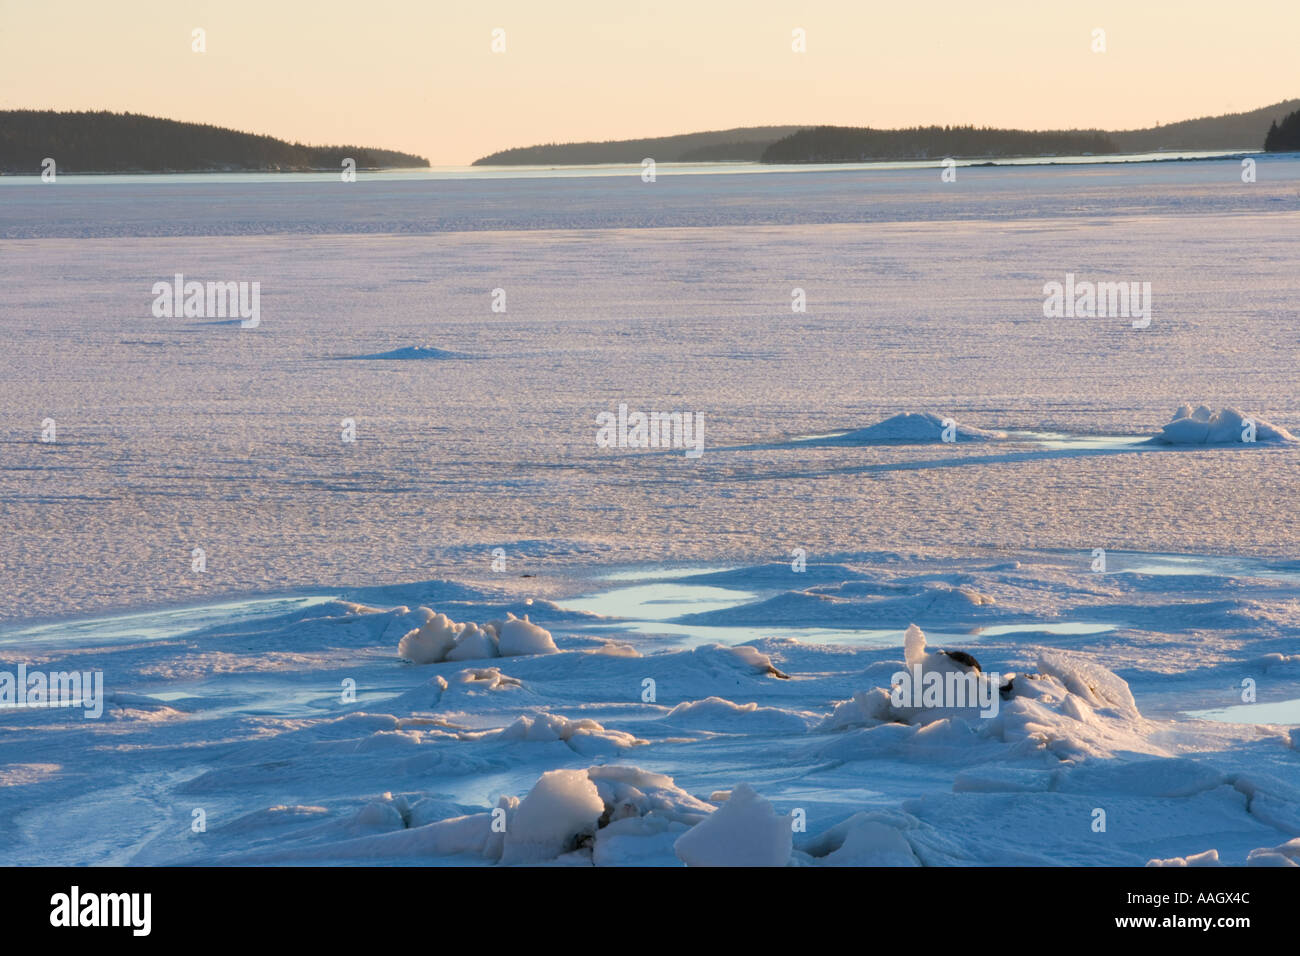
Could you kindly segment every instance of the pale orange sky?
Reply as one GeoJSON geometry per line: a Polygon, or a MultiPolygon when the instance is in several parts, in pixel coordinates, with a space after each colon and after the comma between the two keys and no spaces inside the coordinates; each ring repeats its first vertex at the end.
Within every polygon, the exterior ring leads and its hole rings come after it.
{"type": "Polygon", "coordinates": [[[111,109],[221,125],[317,144],[348,144],[408,150],[439,164],[461,164],[498,149],[544,142],[627,138],[765,124],[899,125],[969,123],[1028,128],[1129,128],[1263,106],[1300,95],[1295,39],[1300,33],[1299,0],[1276,0],[1238,5],[1221,1],[921,0],[906,3],[661,0],[657,2],[414,2],[407,0],[280,2],[273,0],[68,0],[56,5],[0,0],[0,108],[111,109]],[[807,53],[791,52],[792,29],[806,30],[807,53]],[[206,30],[207,52],[191,52],[191,30],[206,30]],[[1091,52],[1093,28],[1106,30],[1106,53],[1091,52]],[[506,51],[491,52],[491,31],[505,29],[506,51]]]}

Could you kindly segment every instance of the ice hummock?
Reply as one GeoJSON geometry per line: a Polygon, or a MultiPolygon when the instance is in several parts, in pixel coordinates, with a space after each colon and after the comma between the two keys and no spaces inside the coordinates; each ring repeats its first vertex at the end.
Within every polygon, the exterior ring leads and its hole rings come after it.
{"type": "MultiPolygon", "coordinates": [[[[126,651],[134,674],[106,706],[106,720],[82,730],[35,712],[6,718],[26,724],[10,747],[21,762],[0,774],[0,806],[27,812],[42,831],[89,833],[92,840],[58,859],[171,864],[384,863],[667,866],[756,862],[795,866],[1092,865],[1195,864],[1213,851],[1224,864],[1288,865],[1296,860],[1300,817],[1294,728],[1171,717],[1175,707],[1231,702],[1246,675],[1281,699],[1300,667],[1292,646],[1296,585],[1288,576],[1240,577],[1206,568],[1194,581],[1208,601],[1189,604],[1183,578],[1124,573],[1081,577],[1082,560],[1016,563],[998,558],[857,573],[819,591],[839,598],[801,603],[803,624],[837,623],[847,599],[941,583],[994,597],[994,605],[926,605],[918,627],[842,644],[848,633],[775,634],[739,644],[667,645],[659,635],[623,634],[640,656],[594,653],[610,632],[545,601],[507,606],[488,592],[421,585],[381,593],[400,607],[335,600],[237,626],[215,626],[192,643],[142,642],[126,651]],[[85,799],[84,784],[56,771],[67,754],[93,752],[109,732],[115,745],[174,746],[189,773],[169,791],[177,807],[209,806],[209,835],[158,835],[155,810],[118,799],[129,778],[105,757],[98,799],[118,810],[111,823],[93,832],[65,808],[85,799]],[[889,694],[896,673],[909,664],[993,681],[999,712],[893,707],[889,694]],[[450,657],[456,648],[512,630],[525,651],[546,629],[495,620],[526,608],[564,633],[556,652],[461,663],[450,657]],[[1122,621],[1111,633],[978,631],[989,607],[1046,621],[1122,621]],[[407,635],[423,651],[449,663],[422,671],[397,664],[391,649],[407,635]],[[247,700],[239,709],[203,707],[204,696],[247,700]],[[350,677],[367,696],[339,700],[337,687],[350,677]],[[35,779],[46,800],[43,808],[18,792],[35,779]],[[1091,827],[1098,808],[1106,812],[1104,837],[1091,827]],[[620,764],[632,755],[658,773],[620,764]]],[[[50,851],[36,842],[5,851],[22,861],[50,851]]]]}
{"type": "Polygon", "coordinates": [[[435,613],[421,607],[416,613],[423,613],[427,619],[423,625],[406,633],[399,641],[398,655],[417,664],[554,653],[558,651],[550,632],[531,622],[526,614],[522,619],[509,612],[506,620],[493,621],[481,626],[471,622],[455,623],[444,613],[435,613]]]}
{"type": "Polygon", "coordinates": [[[837,444],[900,444],[937,443],[943,442],[945,429],[949,429],[953,441],[986,441],[1007,439],[1007,433],[987,430],[959,423],[949,417],[929,412],[914,413],[900,413],[875,424],[836,436],[825,442],[837,444]]]}
{"type": "Polygon", "coordinates": [[[1254,425],[1254,442],[1296,442],[1300,440],[1287,430],[1255,416],[1248,415],[1233,406],[1215,412],[1203,405],[1194,409],[1188,404],[1182,404],[1175,412],[1172,418],[1152,440],[1159,443],[1180,445],[1193,444],[1220,444],[1248,442],[1250,424],[1254,425]]]}
{"type": "Polygon", "coordinates": [[[388,351],[346,357],[355,360],[374,360],[378,361],[391,360],[413,361],[426,360],[444,360],[468,358],[471,356],[430,346],[413,345],[393,349],[388,351]]]}

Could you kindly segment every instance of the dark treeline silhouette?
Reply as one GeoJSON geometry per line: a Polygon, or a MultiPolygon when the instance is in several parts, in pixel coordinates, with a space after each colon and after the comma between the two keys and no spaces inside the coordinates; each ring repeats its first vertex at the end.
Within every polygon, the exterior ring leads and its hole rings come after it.
{"type": "MultiPolygon", "coordinates": [[[[507,149],[476,160],[477,165],[640,163],[646,157],[662,162],[760,161],[764,150],[776,142],[809,126],[770,126],[617,141],[548,144],[507,149]]],[[[1103,135],[1122,153],[1136,153],[1164,150],[1258,150],[1261,136],[1270,121],[1300,108],[1300,98],[1249,111],[1180,121],[1142,129],[1101,131],[1067,131],[1069,135],[1103,135]]],[[[1071,142],[1064,153],[1103,152],[1071,142]]],[[[1043,155],[1041,145],[1029,151],[1030,155],[1043,155]]]]}
{"type": "Polygon", "coordinates": [[[39,174],[44,157],[54,158],[58,172],[279,171],[321,169],[339,170],[344,157],[354,159],[358,168],[428,167],[428,159],[396,151],[346,146],[310,146],[204,124],[188,123],[129,113],[16,110],[0,112],[0,172],[39,174]]]}
{"type": "Polygon", "coordinates": [[[764,149],[776,140],[802,128],[797,126],[741,128],[629,140],[559,144],[554,143],[507,149],[476,160],[473,165],[639,164],[647,157],[659,162],[710,162],[734,160],[757,162],[764,149]]]}
{"type": "Polygon", "coordinates": [[[1144,129],[1116,131],[1107,131],[1110,138],[1114,140],[1123,152],[1141,152],[1172,149],[1219,150],[1255,150],[1259,148],[1260,138],[1269,121],[1300,107],[1300,99],[1291,99],[1253,110],[1175,122],[1144,129]]]}
{"type": "Polygon", "coordinates": [[[1275,120],[1271,125],[1266,135],[1263,149],[1269,152],[1300,151],[1300,109],[1285,116],[1280,125],[1275,120]]]}
{"type": "Polygon", "coordinates": [[[762,154],[763,163],[812,163],[951,158],[969,158],[1116,153],[1119,148],[1104,133],[1096,131],[1070,132],[1043,132],[963,126],[947,127],[936,126],[889,130],[851,127],[823,126],[799,131],[772,144],[762,154]]]}

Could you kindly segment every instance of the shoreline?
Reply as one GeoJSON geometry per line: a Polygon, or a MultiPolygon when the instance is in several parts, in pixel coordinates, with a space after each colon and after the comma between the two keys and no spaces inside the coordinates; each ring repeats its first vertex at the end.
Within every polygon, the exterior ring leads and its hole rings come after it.
{"type": "MultiPolygon", "coordinates": [[[[751,172],[858,171],[881,169],[889,170],[942,168],[949,159],[961,168],[984,168],[1008,166],[1066,166],[1121,165],[1179,162],[1215,162],[1249,158],[1297,155],[1292,152],[1266,152],[1261,148],[1226,151],[1189,149],[1096,155],[1011,156],[1001,157],[964,157],[806,161],[775,163],[747,161],[661,162],[656,169],[697,174],[751,172]]],[[[409,167],[358,167],[356,172],[428,174],[427,178],[508,178],[508,173],[566,172],[627,170],[641,173],[640,163],[617,163],[432,165],[409,167]]],[[[287,169],[101,170],[59,171],[59,178],[98,177],[253,176],[336,175],[340,170],[329,168],[294,168],[287,169]]],[[[0,171],[0,180],[38,180],[42,174],[0,171]]]]}

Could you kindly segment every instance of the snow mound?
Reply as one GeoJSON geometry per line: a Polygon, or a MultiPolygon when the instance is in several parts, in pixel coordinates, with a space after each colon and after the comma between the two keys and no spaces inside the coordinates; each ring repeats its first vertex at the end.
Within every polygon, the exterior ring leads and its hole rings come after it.
{"type": "Polygon", "coordinates": [[[556,653],[558,649],[548,631],[529,621],[527,614],[521,619],[510,613],[505,621],[493,621],[481,626],[471,622],[455,623],[447,615],[420,608],[418,612],[427,612],[427,618],[421,626],[407,632],[398,643],[398,656],[417,664],[556,653]]]}
{"type": "Polygon", "coordinates": [[[492,740],[504,742],[540,742],[563,741],[579,752],[586,752],[588,745],[606,744],[617,749],[625,749],[648,743],[631,734],[606,728],[598,722],[589,718],[575,719],[543,712],[534,716],[523,715],[507,726],[498,730],[464,732],[458,735],[464,741],[492,740]]]}
{"type": "Polygon", "coordinates": [[[689,866],[785,866],[790,862],[793,846],[791,818],[780,814],[748,784],[742,783],[735,787],[726,803],[718,810],[677,839],[674,844],[676,855],[689,866]]]}
{"type": "Polygon", "coordinates": [[[755,702],[741,704],[716,696],[710,696],[704,699],[678,704],[660,720],[665,723],[684,728],[721,733],[803,733],[818,723],[818,716],[811,713],[770,706],[761,706],[755,702]]]}
{"type": "Polygon", "coordinates": [[[468,355],[427,346],[414,345],[395,349],[385,352],[346,357],[350,360],[440,360],[468,358],[468,355]]]}
{"type": "Polygon", "coordinates": [[[1256,417],[1247,415],[1232,406],[1215,413],[1204,405],[1193,410],[1190,405],[1184,404],[1176,410],[1172,419],[1152,441],[1159,443],[1176,445],[1240,443],[1247,442],[1250,424],[1254,425],[1254,442],[1285,442],[1292,443],[1300,441],[1287,430],[1256,417]]]}
{"type": "Polygon", "coordinates": [[[742,672],[757,676],[769,676],[781,679],[789,679],[789,675],[778,669],[768,655],[749,645],[734,645],[706,644],[693,649],[691,653],[710,673],[719,674],[728,670],[742,672]]]}
{"type": "Polygon", "coordinates": [[[771,626],[775,625],[806,626],[811,618],[823,627],[845,622],[851,626],[887,628],[900,627],[919,619],[935,622],[983,621],[1014,616],[1014,609],[1000,607],[994,597],[965,584],[936,581],[883,583],[849,582],[836,586],[816,586],[803,590],[792,590],[741,606],[684,615],[677,620],[681,623],[726,626],[741,625],[771,626]]]}
{"type": "Polygon", "coordinates": [[[812,862],[830,866],[862,866],[917,867],[922,865],[897,822],[900,817],[915,823],[911,818],[901,814],[876,811],[872,812],[859,812],[815,837],[803,840],[798,850],[812,858],[812,862]]]}
{"type": "Polygon", "coordinates": [[[919,443],[942,442],[945,429],[950,424],[953,429],[953,438],[957,441],[988,441],[1008,438],[1006,433],[986,430],[957,423],[951,418],[927,412],[923,413],[901,413],[870,426],[843,434],[835,437],[834,442],[846,444],[903,443],[919,443]]]}

